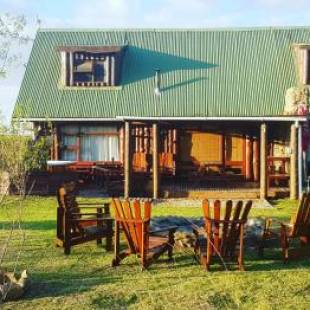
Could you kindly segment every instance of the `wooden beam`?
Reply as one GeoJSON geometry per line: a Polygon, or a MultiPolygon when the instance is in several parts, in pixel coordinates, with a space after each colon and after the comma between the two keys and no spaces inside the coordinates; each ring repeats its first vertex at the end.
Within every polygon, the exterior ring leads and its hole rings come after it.
{"type": "Polygon", "coordinates": [[[122,51],[123,47],[124,46],[107,45],[109,46],[80,46],[76,45],[78,46],[60,46],[56,48],[57,51],[76,52],[76,51],[81,52],[86,52],[105,53],[117,53],[122,51]]]}
{"type": "Polygon", "coordinates": [[[257,138],[254,138],[253,143],[253,180],[256,182],[260,181],[259,180],[259,143],[257,138]]]}
{"type": "Polygon", "coordinates": [[[57,125],[53,125],[52,128],[52,144],[51,159],[54,160],[59,160],[59,145],[58,134],[58,130],[57,125]]]}
{"type": "Polygon", "coordinates": [[[159,163],[158,144],[158,127],[157,123],[154,123],[153,126],[153,198],[156,199],[158,198],[159,194],[159,163]]]}
{"type": "Polygon", "coordinates": [[[297,199],[297,179],[298,181],[297,172],[297,166],[298,154],[297,133],[297,129],[295,124],[294,123],[291,125],[290,146],[291,150],[290,163],[290,199],[297,199]]]}
{"type": "Polygon", "coordinates": [[[119,159],[123,164],[124,162],[124,126],[121,126],[119,130],[119,159]]]}
{"type": "Polygon", "coordinates": [[[246,153],[245,157],[246,162],[245,173],[246,180],[250,181],[253,177],[253,171],[252,167],[253,159],[252,161],[253,156],[252,139],[248,136],[246,136],[246,148],[245,153],[246,153]]]}
{"type": "Polygon", "coordinates": [[[262,123],[261,125],[260,132],[260,198],[263,199],[267,198],[268,193],[267,192],[267,127],[266,123],[262,123]]]}
{"type": "Polygon", "coordinates": [[[242,175],[246,177],[246,162],[247,164],[246,159],[246,137],[244,136],[242,136],[242,168],[241,166],[242,171],[242,175]]]}
{"type": "Polygon", "coordinates": [[[124,196],[126,199],[129,198],[130,194],[130,184],[131,166],[131,158],[130,153],[131,155],[130,138],[131,132],[130,128],[130,124],[129,122],[125,122],[125,128],[124,155],[124,196]]]}

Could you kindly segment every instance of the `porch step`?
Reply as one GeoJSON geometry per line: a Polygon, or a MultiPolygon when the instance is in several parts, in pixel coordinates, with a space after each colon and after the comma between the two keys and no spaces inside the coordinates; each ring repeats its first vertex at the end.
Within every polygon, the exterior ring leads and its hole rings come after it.
{"type": "MultiPolygon", "coordinates": [[[[156,207],[164,206],[167,207],[167,206],[172,207],[196,207],[201,208],[203,199],[185,199],[179,198],[175,199],[171,198],[172,199],[158,199],[153,202],[156,207]]],[[[267,200],[263,199],[264,200],[258,199],[253,199],[253,208],[274,208],[267,200]]],[[[241,200],[245,203],[246,203],[248,199],[230,199],[233,201],[233,205],[234,205],[240,200],[241,200]]],[[[226,199],[220,199],[221,203],[225,204],[226,199]]],[[[213,203],[214,199],[210,199],[211,203],[213,203]]]]}
{"type": "MultiPolygon", "coordinates": [[[[237,188],[229,189],[225,188],[221,189],[190,189],[186,190],[178,189],[168,189],[162,188],[162,196],[165,198],[178,198],[201,199],[260,199],[260,190],[256,188],[247,189],[243,188],[237,188]]],[[[283,198],[289,196],[289,190],[286,188],[270,188],[268,192],[268,197],[273,198],[283,198]]]]}

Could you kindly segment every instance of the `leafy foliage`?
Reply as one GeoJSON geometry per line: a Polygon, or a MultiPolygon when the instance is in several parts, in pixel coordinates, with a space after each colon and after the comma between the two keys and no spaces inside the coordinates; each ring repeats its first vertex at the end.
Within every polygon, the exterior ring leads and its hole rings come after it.
{"type": "Polygon", "coordinates": [[[25,162],[27,171],[45,171],[47,167],[47,161],[49,157],[51,142],[49,137],[41,136],[36,141],[32,141],[28,144],[28,148],[25,154],[25,162]]]}
{"type": "Polygon", "coordinates": [[[0,169],[1,173],[6,172],[9,176],[11,184],[17,188],[19,192],[24,188],[25,183],[25,179],[27,171],[27,167],[25,159],[30,139],[28,137],[11,135],[2,135],[0,138],[0,169]]]}
{"type": "Polygon", "coordinates": [[[30,41],[30,37],[25,34],[24,33],[27,22],[24,15],[17,15],[17,16],[6,13],[1,15],[0,16],[0,77],[5,77],[8,67],[18,60],[21,56],[20,54],[12,52],[12,49],[16,46],[24,45],[30,41]]]}
{"type": "Polygon", "coordinates": [[[25,192],[25,184],[27,176],[30,172],[39,171],[45,171],[50,149],[50,139],[45,137],[40,137],[34,141],[31,137],[20,135],[13,131],[8,130],[0,135],[0,175],[4,172],[8,174],[11,185],[15,187],[18,192],[25,192]]]}

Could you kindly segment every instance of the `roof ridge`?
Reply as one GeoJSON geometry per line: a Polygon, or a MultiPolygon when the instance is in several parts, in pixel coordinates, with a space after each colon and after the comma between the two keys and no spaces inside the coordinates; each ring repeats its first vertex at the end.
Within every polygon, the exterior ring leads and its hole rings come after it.
{"type": "Polygon", "coordinates": [[[226,31],[254,31],[277,30],[285,30],[306,29],[310,29],[310,25],[306,26],[270,26],[236,27],[214,27],[206,28],[208,27],[196,28],[146,28],[143,27],[139,28],[42,28],[38,29],[38,32],[125,32],[123,31],[132,32],[138,32],[136,31],[144,32],[148,32],[152,31],[157,32],[167,32],[171,31],[176,32],[206,32],[219,31],[217,32],[226,31]]]}

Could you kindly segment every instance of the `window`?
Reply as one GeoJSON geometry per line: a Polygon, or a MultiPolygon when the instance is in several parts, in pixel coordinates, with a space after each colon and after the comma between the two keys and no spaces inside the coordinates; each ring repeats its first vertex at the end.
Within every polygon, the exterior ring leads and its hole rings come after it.
{"type": "Polygon", "coordinates": [[[310,46],[306,45],[299,45],[297,51],[298,51],[297,56],[297,62],[299,69],[300,80],[301,84],[308,85],[310,85],[310,46]]]}
{"type": "Polygon", "coordinates": [[[117,128],[116,126],[71,126],[63,126],[60,131],[61,135],[60,139],[61,141],[61,160],[80,161],[119,161],[119,138],[117,128]]]}
{"type": "Polygon", "coordinates": [[[302,49],[303,57],[303,79],[302,83],[306,85],[309,85],[310,83],[310,49],[308,48],[304,49],[302,49]]]}
{"type": "Polygon", "coordinates": [[[94,48],[90,47],[86,49],[76,47],[78,48],[60,48],[61,60],[61,84],[65,86],[86,87],[94,87],[117,86],[119,83],[119,75],[121,63],[122,49],[121,47],[110,47],[94,48]]]}

